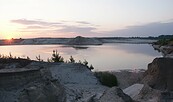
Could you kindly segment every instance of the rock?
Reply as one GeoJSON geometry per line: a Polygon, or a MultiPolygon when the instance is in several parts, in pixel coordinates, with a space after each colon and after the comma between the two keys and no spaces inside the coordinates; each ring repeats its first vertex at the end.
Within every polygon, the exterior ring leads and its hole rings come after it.
{"type": "Polygon", "coordinates": [[[133,101],[129,96],[124,93],[123,92],[120,88],[115,87],[111,87],[113,88],[108,89],[102,96],[99,100],[98,102],[133,102],[133,101]]]}
{"type": "MultiPolygon", "coordinates": [[[[51,74],[48,68],[42,67],[43,68],[37,67],[33,66],[35,65],[27,65],[27,68],[26,66],[22,68],[15,68],[1,69],[0,72],[0,102],[64,102],[66,96],[65,93],[63,86],[57,81],[59,80],[54,80],[51,76],[51,74]]],[[[46,63],[34,62],[36,66],[43,66],[41,65],[46,63]]],[[[48,63],[45,65],[49,65],[48,63]]]]}
{"type": "Polygon", "coordinates": [[[91,71],[85,66],[81,64],[77,63],[53,63],[39,62],[33,61],[33,62],[25,64],[22,68],[8,68],[0,69],[0,102],[132,102],[131,98],[125,94],[123,92],[121,89],[116,87],[110,88],[107,87],[102,85],[94,75],[95,74],[91,71]]]}
{"type": "Polygon", "coordinates": [[[59,80],[60,83],[65,84],[75,84],[90,85],[99,85],[100,83],[91,71],[85,66],[81,64],[75,63],[63,63],[59,65],[58,64],[52,65],[53,66],[49,68],[52,76],[53,78],[59,80]]]}
{"type": "Polygon", "coordinates": [[[95,38],[86,38],[79,36],[77,36],[77,37],[70,40],[67,44],[70,45],[102,45],[102,42],[99,40],[95,38]]]}
{"type": "Polygon", "coordinates": [[[130,97],[134,99],[134,97],[138,95],[141,91],[141,89],[145,86],[142,84],[136,84],[132,85],[127,88],[123,90],[124,93],[130,96],[130,97]]]}
{"type": "Polygon", "coordinates": [[[124,92],[125,93],[131,97],[132,99],[138,102],[166,102],[168,101],[165,101],[169,99],[170,101],[170,96],[167,95],[163,96],[162,95],[163,92],[159,90],[153,89],[147,85],[141,84],[135,84],[123,90],[124,92]]]}
{"type": "Polygon", "coordinates": [[[11,68],[22,68],[26,66],[32,62],[33,62],[33,61],[25,59],[14,59],[10,58],[8,59],[0,59],[0,69],[11,68]]]}
{"type": "Polygon", "coordinates": [[[64,87],[66,91],[66,102],[90,102],[88,101],[95,100],[91,102],[96,102],[94,101],[100,98],[100,97],[104,92],[104,91],[108,89],[109,88],[100,84],[100,83],[94,75],[86,66],[76,63],[63,63],[59,64],[59,65],[55,63],[55,65],[53,65],[49,68],[51,72],[51,74],[53,78],[59,80],[59,81],[64,87]]]}
{"type": "Polygon", "coordinates": [[[139,69],[141,70],[122,70],[115,72],[111,72],[117,77],[118,81],[118,86],[122,89],[124,89],[136,83],[140,83],[143,78],[143,73],[144,75],[145,70],[139,69]]]}
{"type": "Polygon", "coordinates": [[[152,88],[160,90],[164,90],[173,91],[173,80],[172,82],[173,76],[173,59],[171,58],[155,58],[152,63],[151,62],[148,66],[148,70],[146,71],[144,76],[145,76],[143,80],[142,81],[142,82],[147,84],[152,88]]]}
{"type": "Polygon", "coordinates": [[[45,84],[43,83],[42,85],[42,83],[35,85],[29,86],[31,87],[26,88],[20,93],[19,98],[19,102],[65,102],[65,97],[64,88],[59,84],[54,82],[54,83],[49,81],[45,84]]]}
{"type": "Polygon", "coordinates": [[[141,102],[161,102],[160,99],[161,95],[161,91],[159,90],[153,89],[147,85],[143,85],[145,86],[141,89],[139,94],[132,98],[136,101],[141,102]]]}
{"type": "Polygon", "coordinates": [[[162,92],[161,95],[160,101],[163,102],[173,102],[173,92],[162,92]]]}
{"type": "Polygon", "coordinates": [[[135,84],[131,86],[124,90],[123,89],[124,93],[125,93],[132,97],[132,99],[138,102],[172,102],[173,100],[173,92],[164,91],[158,90],[152,88],[147,85],[139,84],[135,84]]]}
{"type": "Polygon", "coordinates": [[[164,57],[173,58],[173,45],[163,45],[165,46],[158,45],[154,45],[155,44],[151,45],[154,47],[153,48],[159,52],[161,52],[164,57]]]}

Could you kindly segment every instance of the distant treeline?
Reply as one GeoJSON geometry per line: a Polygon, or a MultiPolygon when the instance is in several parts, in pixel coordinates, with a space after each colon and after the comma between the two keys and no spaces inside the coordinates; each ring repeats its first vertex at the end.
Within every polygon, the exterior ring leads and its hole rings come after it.
{"type": "Polygon", "coordinates": [[[157,37],[152,36],[146,37],[98,37],[98,39],[151,39],[155,40],[166,39],[172,39],[173,37],[173,35],[161,35],[157,37]]]}

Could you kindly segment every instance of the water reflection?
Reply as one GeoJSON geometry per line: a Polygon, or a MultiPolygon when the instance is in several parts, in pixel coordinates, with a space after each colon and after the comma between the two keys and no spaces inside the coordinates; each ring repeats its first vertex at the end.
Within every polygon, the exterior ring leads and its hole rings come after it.
{"type": "Polygon", "coordinates": [[[97,46],[72,46],[52,45],[26,45],[18,46],[20,45],[10,46],[0,46],[0,54],[9,55],[9,51],[10,52],[15,56],[23,57],[28,56],[32,59],[36,59],[35,57],[41,54],[41,58],[45,60],[46,62],[47,58],[50,58],[53,50],[57,50],[64,58],[66,61],[72,55],[76,60],[76,61],[85,59],[91,64],[95,67],[95,70],[110,70],[129,69],[145,69],[147,68],[147,64],[151,62],[155,57],[161,56],[161,54],[157,52],[153,49],[151,45],[145,44],[103,44],[105,45],[97,46]]]}
{"type": "Polygon", "coordinates": [[[128,53],[134,53],[143,54],[147,56],[156,56],[159,54],[155,52],[156,51],[152,49],[155,49],[151,46],[153,45],[148,44],[150,45],[146,44],[148,45],[144,44],[120,44],[117,46],[115,46],[115,49],[120,49],[118,50],[126,51],[128,53]]]}
{"type": "Polygon", "coordinates": [[[67,45],[69,46],[60,46],[63,47],[71,47],[75,49],[76,50],[84,50],[88,48],[89,48],[89,46],[85,46],[75,45],[71,46],[67,45]]]}

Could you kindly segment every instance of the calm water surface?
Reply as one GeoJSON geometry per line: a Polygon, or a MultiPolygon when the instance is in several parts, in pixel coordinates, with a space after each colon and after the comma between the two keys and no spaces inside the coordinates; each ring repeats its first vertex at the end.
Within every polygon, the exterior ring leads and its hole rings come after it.
{"type": "Polygon", "coordinates": [[[0,54],[9,55],[10,52],[13,56],[21,57],[25,57],[28,56],[32,59],[36,60],[36,56],[40,55],[42,60],[43,58],[45,62],[46,60],[47,62],[47,58],[50,58],[53,50],[57,50],[60,54],[60,55],[64,57],[65,60],[68,60],[71,55],[78,61],[80,60],[82,61],[86,59],[88,62],[94,66],[95,70],[104,71],[127,69],[147,69],[147,65],[156,57],[160,57],[162,55],[161,54],[154,50],[151,45],[145,44],[103,44],[105,45],[97,46],[78,46],[72,47],[60,45],[24,45],[4,46],[0,46],[0,54]]]}

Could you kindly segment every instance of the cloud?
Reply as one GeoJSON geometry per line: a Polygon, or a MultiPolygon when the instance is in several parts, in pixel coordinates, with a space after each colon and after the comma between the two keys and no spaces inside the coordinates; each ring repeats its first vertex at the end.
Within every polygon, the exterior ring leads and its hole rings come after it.
{"type": "Polygon", "coordinates": [[[49,22],[37,20],[32,20],[22,19],[19,19],[15,20],[11,20],[12,23],[15,23],[24,25],[24,28],[20,29],[21,32],[31,32],[40,33],[40,32],[44,34],[50,33],[59,34],[65,33],[68,34],[73,34],[71,33],[82,36],[89,36],[94,34],[98,34],[97,33],[93,31],[98,29],[97,28],[91,25],[94,25],[88,22],[82,21],[70,21],[66,22],[68,21],[58,22],[60,23],[56,22],[49,22]],[[84,25],[76,25],[76,23],[82,24],[84,25]],[[67,23],[71,22],[72,24],[70,25],[67,23]]]}
{"type": "MultiPolygon", "coordinates": [[[[66,21],[52,22],[37,20],[18,19],[16,20],[11,20],[12,23],[15,23],[24,25],[24,28],[20,29],[21,32],[28,32],[41,33],[44,35],[54,34],[55,36],[64,34],[71,34],[83,36],[156,36],[169,34],[173,34],[173,22],[165,22],[167,23],[156,22],[143,25],[139,25],[129,26],[124,29],[115,30],[111,31],[105,31],[107,32],[101,31],[103,32],[97,32],[99,27],[88,22],[82,21],[66,21]]],[[[63,35],[65,36],[67,35],[63,35]]]]}
{"type": "Polygon", "coordinates": [[[156,23],[151,23],[143,25],[139,25],[126,27],[125,29],[116,30],[107,32],[104,32],[104,35],[113,36],[157,36],[162,35],[173,34],[173,22],[162,23],[160,22],[154,22],[156,23]]]}
{"type": "Polygon", "coordinates": [[[93,27],[88,27],[90,26],[86,27],[72,26],[63,26],[65,27],[57,31],[59,32],[72,33],[77,34],[75,35],[86,36],[96,36],[100,34],[96,32],[93,30],[97,30],[97,28],[93,27]]]}
{"type": "Polygon", "coordinates": [[[68,32],[73,33],[86,34],[93,34],[94,32],[92,31],[97,29],[93,27],[85,27],[71,26],[63,26],[65,27],[59,30],[61,32],[68,32]]]}
{"type": "Polygon", "coordinates": [[[48,22],[37,20],[32,20],[22,19],[18,19],[16,20],[11,20],[12,23],[16,23],[26,25],[40,25],[44,26],[55,25],[60,24],[62,23],[56,22],[48,22]]]}
{"type": "Polygon", "coordinates": [[[45,27],[41,26],[27,26],[26,29],[45,29],[45,27]]]}
{"type": "Polygon", "coordinates": [[[89,25],[88,24],[90,25],[91,23],[83,21],[76,21],[76,23],[83,24],[89,25]]]}

